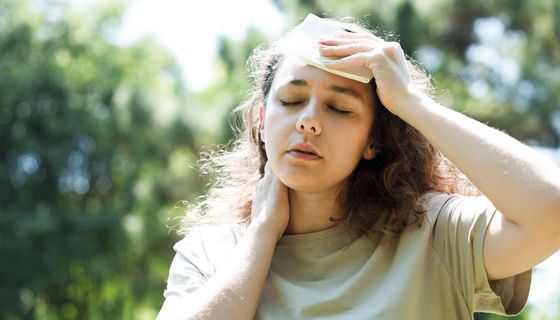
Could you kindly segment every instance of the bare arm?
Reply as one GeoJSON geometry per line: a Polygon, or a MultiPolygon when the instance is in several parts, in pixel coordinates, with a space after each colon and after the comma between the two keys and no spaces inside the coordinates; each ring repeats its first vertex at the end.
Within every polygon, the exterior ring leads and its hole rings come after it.
{"type": "Polygon", "coordinates": [[[159,314],[157,319],[231,319],[232,315],[236,315],[236,319],[253,319],[258,305],[262,290],[268,274],[273,254],[277,241],[283,233],[288,221],[288,201],[287,188],[272,174],[268,172],[258,184],[253,204],[252,221],[232,253],[227,265],[217,271],[215,275],[186,299],[175,298],[166,300],[159,314]]]}
{"type": "Polygon", "coordinates": [[[368,67],[374,74],[380,99],[390,111],[417,129],[475,183],[478,188],[491,200],[498,210],[491,223],[485,238],[484,253],[485,266],[490,279],[505,278],[530,269],[560,248],[560,169],[547,160],[540,158],[527,146],[497,130],[440,105],[414,88],[410,79],[403,52],[398,44],[385,42],[371,35],[349,33],[321,41],[323,55],[343,57],[336,62],[327,64],[330,68],[368,67]]]}
{"type": "Polygon", "coordinates": [[[546,159],[540,158],[533,150],[507,135],[459,113],[441,106],[429,98],[421,97],[416,108],[401,108],[402,112],[399,116],[419,130],[467,176],[491,200],[498,210],[491,223],[485,238],[484,257],[486,270],[490,279],[496,279],[508,277],[530,269],[560,248],[560,169],[546,159]]]}
{"type": "Polygon", "coordinates": [[[240,319],[252,319],[256,310],[261,292],[269,269],[272,255],[275,245],[276,239],[267,235],[268,231],[264,228],[250,226],[232,254],[232,258],[226,267],[218,271],[207,283],[192,294],[187,301],[176,299],[166,300],[157,319],[229,319],[233,313],[240,319]]]}

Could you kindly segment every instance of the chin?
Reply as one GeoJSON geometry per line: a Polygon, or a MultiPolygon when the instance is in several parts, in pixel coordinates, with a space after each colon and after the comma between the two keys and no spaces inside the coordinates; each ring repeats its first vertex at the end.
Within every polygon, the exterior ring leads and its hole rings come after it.
{"type": "Polygon", "coordinates": [[[288,188],[295,191],[299,192],[308,193],[318,193],[323,191],[325,191],[320,188],[316,188],[318,187],[304,185],[304,186],[299,185],[291,186],[287,185],[288,188]]]}
{"type": "Polygon", "coordinates": [[[289,176],[281,175],[277,175],[277,176],[282,183],[289,188],[294,190],[299,191],[309,192],[314,190],[318,188],[317,187],[314,183],[309,183],[313,181],[309,181],[311,180],[300,176],[288,175],[289,176]]]}
{"type": "Polygon", "coordinates": [[[310,178],[298,177],[293,179],[280,179],[282,183],[292,190],[300,192],[309,193],[320,193],[330,190],[335,186],[329,185],[324,184],[326,183],[319,183],[316,178],[310,178]]]}
{"type": "Polygon", "coordinates": [[[334,181],[324,181],[325,175],[306,169],[296,167],[284,166],[277,169],[271,167],[273,172],[284,185],[291,189],[299,192],[314,193],[325,192],[334,188],[339,184],[334,181]]]}

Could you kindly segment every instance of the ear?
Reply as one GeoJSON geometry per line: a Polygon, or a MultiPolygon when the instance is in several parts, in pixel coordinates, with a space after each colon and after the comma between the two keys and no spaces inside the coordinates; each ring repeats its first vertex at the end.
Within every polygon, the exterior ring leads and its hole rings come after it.
{"type": "Polygon", "coordinates": [[[364,159],[366,160],[370,160],[374,158],[377,153],[377,149],[374,147],[374,143],[372,141],[366,148],[364,151],[363,156],[364,159]]]}

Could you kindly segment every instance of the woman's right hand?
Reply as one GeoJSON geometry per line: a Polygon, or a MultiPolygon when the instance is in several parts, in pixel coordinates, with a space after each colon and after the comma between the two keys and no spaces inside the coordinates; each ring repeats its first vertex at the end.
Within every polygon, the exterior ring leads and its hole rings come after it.
{"type": "Polygon", "coordinates": [[[284,232],[288,224],[289,218],[289,208],[288,189],[274,174],[268,165],[265,166],[265,172],[263,177],[257,184],[252,204],[251,222],[251,226],[256,226],[265,230],[276,236],[276,240],[280,239],[284,232]]]}
{"type": "Polygon", "coordinates": [[[251,219],[251,223],[232,251],[228,252],[229,258],[227,262],[217,268],[216,273],[189,295],[182,295],[178,298],[166,300],[157,319],[230,319],[234,314],[236,319],[254,319],[270,268],[275,247],[278,240],[284,232],[288,223],[289,215],[288,189],[266,166],[264,176],[257,184],[253,200],[251,219]]]}

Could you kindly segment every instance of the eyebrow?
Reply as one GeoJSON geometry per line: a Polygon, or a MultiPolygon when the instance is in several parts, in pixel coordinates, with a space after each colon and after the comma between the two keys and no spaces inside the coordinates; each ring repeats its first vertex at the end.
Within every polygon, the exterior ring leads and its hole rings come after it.
{"type": "MultiPolygon", "coordinates": [[[[333,84],[328,87],[328,90],[347,95],[358,99],[363,101],[363,97],[355,90],[354,89],[333,84]]],[[[288,84],[296,86],[308,86],[308,82],[304,80],[298,79],[293,79],[295,80],[291,80],[288,84]]]]}

